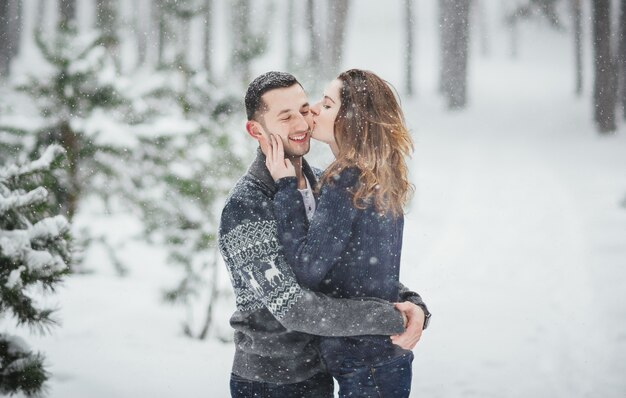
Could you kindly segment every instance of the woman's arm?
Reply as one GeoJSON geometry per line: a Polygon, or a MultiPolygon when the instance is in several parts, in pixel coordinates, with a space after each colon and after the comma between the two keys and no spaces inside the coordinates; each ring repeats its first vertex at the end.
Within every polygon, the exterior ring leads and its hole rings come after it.
{"type": "Polygon", "coordinates": [[[340,179],[323,187],[315,213],[309,225],[306,215],[301,194],[297,191],[297,181],[295,177],[285,177],[277,181],[278,190],[273,201],[274,211],[277,222],[277,233],[288,262],[302,285],[315,290],[323,278],[346,250],[350,240],[352,229],[352,224],[357,212],[352,204],[351,195],[348,189],[357,180],[343,172],[340,179]]]}

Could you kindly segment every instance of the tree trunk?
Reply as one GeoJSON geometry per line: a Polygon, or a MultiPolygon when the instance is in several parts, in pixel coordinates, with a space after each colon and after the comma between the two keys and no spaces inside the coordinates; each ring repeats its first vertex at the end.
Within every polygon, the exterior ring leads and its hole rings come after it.
{"type": "Polygon", "coordinates": [[[8,77],[10,70],[10,65],[13,58],[18,54],[19,50],[22,16],[22,6],[20,0],[0,0],[0,78],[8,77]]]}
{"type": "Polygon", "coordinates": [[[165,61],[164,58],[165,49],[167,34],[167,27],[165,17],[165,13],[163,9],[165,5],[163,0],[152,0],[151,13],[152,26],[151,30],[155,33],[153,34],[156,44],[156,64],[157,68],[162,67],[165,61]]]}
{"type": "Polygon", "coordinates": [[[46,19],[46,15],[48,8],[48,1],[44,0],[38,0],[35,10],[35,26],[34,31],[35,29],[35,34],[43,34],[46,19]]]}
{"type": "Polygon", "coordinates": [[[576,72],[575,83],[575,92],[578,97],[582,94],[583,78],[582,42],[582,19],[581,0],[571,0],[571,3],[573,18],[574,50],[575,50],[575,68],[576,72]]]}
{"type": "Polygon", "coordinates": [[[212,31],[213,23],[212,25],[213,17],[213,0],[204,0],[204,15],[205,17],[203,30],[204,32],[204,42],[203,65],[210,79],[212,75],[212,66],[211,62],[212,56],[212,31]]]}
{"type": "Polygon", "coordinates": [[[206,314],[204,323],[198,336],[198,339],[205,340],[212,324],[215,305],[218,299],[219,293],[219,286],[218,282],[219,274],[219,268],[217,259],[218,259],[220,255],[216,245],[216,248],[213,253],[213,258],[214,260],[211,265],[212,272],[211,279],[211,292],[207,306],[206,314]]]}
{"type": "Polygon", "coordinates": [[[235,0],[231,10],[231,35],[232,39],[231,60],[231,64],[233,69],[245,85],[250,79],[251,46],[253,45],[253,39],[250,27],[250,0],[235,0]]]}
{"type": "Polygon", "coordinates": [[[464,108],[466,104],[468,51],[469,43],[469,22],[470,0],[442,0],[440,4],[445,5],[443,45],[443,70],[442,72],[444,77],[442,87],[450,109],[457,109],[464,108]]]}
{"type": "Polygon", "coordinates": [[[505,22],[509,29],[509,42],[510,44],[509,53],[512,58],[516,58],[518,53],[519,34],[518,25],[519,20],[525,11],[524,6],[516,6],[511,10],[505,7],[505,22]]]}
{"type": "Polygon", "coordinates": [[[60,13],[59,14],[59,27],[62,29],[67,29],[75,26],[76,14],[76,0],[58,0],[59,2],[60,13]]]}
{"type": "Polygon", "coordinates": [[[622,116],[626,121],[626,0],[621,0],[620,3],[619,30],[620,28],[619,39],[619,49],[618,53],[619,61],[619,74],[621,83],[620,90],[619,100],[622,116]]]}
{"type": "Polygon", "coordinates": [[[145,2],[139,1],[133,2],[135,36],[137,48],[137,67],[145,64],[147,60],[148,37],[150,24],[146,17],[144,10],[145,10],[145,2]]]}
{"type": "Polygon", "coordinates": [[[80,146],[78,137],[71,127],[69,121],[62,121],[59,126],[61,140],[61,144],[66,151],[66,155],[68,160],[69,166],[68,172],[69,176],[66,209],[68,218],[71,222],[76,212],[81,192],[81,185],[79,173],[80,167],[80,146]]]}
{"type": "Polygon", "coordinates": [[[490,52],[490,39],[488,24],[488,17],[484,0],[474,0],[474,4],[478,26],[480,44],[481,54],[483,56],[488,56],[490,52]]]}
{"type": "Polygon", "coordinates": [[[0,78],[5,78],[9,74],[12,50],[11,48],[12,44],[9,37],[9,23],[10,19],[9,12],[9,0],[0,0],[0,78]]]}
{"type": "Polygon", "coordinates": [[[406,38],[405,65],[405,74],[406,92],[409,96],[413,95],[413,67],[414,45],[413,34],[414,36],[414,23],[413,0],[404,0],[405,16],[406,38]]]}
{"type": "Polygon", "coordinates": [[[308,32],[309,46],[309,64],[312,70],[317,72],[320,71],[320,39],[317,31],[315,13],[315,9],[314,0],[307,0],[306,9],[307,18],[306,20],[308,32]]]}
{"type": "Polygon", "coordinates": [[[97,0],[96,5],[96,28],[98,28],[106,38],[105,42],[105,46],[112,56],[118,68],[120,67],[120,63],[118,51],[117,20],[117,13],[116,11],[119,5],[116,0],[97,0]]]}
{"type": "Polygon", "coordinates": [[[294,35],[295,15],[295,7],[294,0],[287,0],[287,8],[286,25],[287,29],[286,36],[286,70],[289,72],[294,72],[294,35]]]}
{"type": "Polygon", "coordinates": [[[327,47],[325,52],[323,78],[328,79],[336,76],[339,72],[343,50],[345,35],[347,20],[349,12],[349,0],[329,0],[328,7],[327,30],[330,34],[326,41],[327,47]]]}
{"type": "Polygon", "coordinates": [[[616,130],[615,116],[616,98],[615,76],[611,50],[611,22],[610,11],[611,5],[610,0],[593,0],[592,4],[593,16],[593,37],[594,59],[594,95],[593,99],[594,107],[594,119],[600,133],[610,133],[616,130]]]}
{"type": "Polygon", "coordinates": [[[96,7],[96,27],[106,34],[111,35],[115,35],[116,31],[116,5],[117,5],[115,0],[97,0],[96,7]]]}
{"type": "Polygon", "coordinates": [[[22,28],[22,19],[23,7],[22,0],[9,0],[9,15],[11,19],[9,22],[9,39],[12,44],[11,47],[11,56],[14,57],[19,53],[22,28]]]}
{"type": "Polygon", "coordinates": [[[446,50],[446,44],[448,40],[446,36],[448,31],[445,27],[447,23],[447,12],[448,4],[444,0],[440,0],[438,9],[439,29],[439,44],[440,54],[439,81],[438,90],[439,88],[439,93],[444,94],[444,83],[447,78],[447,72],[445,68],[447,64],[446,55],[445,48],[446,50]]]}
{"type": "Polygon", "coordinates": [[[189,53],[190,31],[191,17],[187,16],[183,17],[177,16],[176,22],[178,35],[177,42],[177,48],[178,46],[177,55],[178,63],[182,65],[185,70],[185,72],[189,72],[190,66],[189,57],[189,53]]]}

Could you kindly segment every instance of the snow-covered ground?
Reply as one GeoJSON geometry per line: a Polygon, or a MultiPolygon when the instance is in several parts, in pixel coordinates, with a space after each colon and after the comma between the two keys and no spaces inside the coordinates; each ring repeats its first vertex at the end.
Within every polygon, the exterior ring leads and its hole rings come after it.
{"type": "MultiPolygon", "coordinates": [[[[470,106],[464,112],[448,113],[436,93],[435,1],[424,1],[418,12],[417,97],[403,102],[409,125],[415,133],[416,151],[411,166],[417,193],[406,219],[402,281],[422,294],[434,313],[432,323],[415,350],[413,391],[417,397],[626,397],[626,233],[626,129],[622,128],[615,136],[599,137],[592,126],[588,73],[585,98],[574,98],[570,38],[538,24],[523,29],[518,60],[510,59],[496,21],[490,57],[473,56],[470,74],[470,106]]],[[[161,305],[157,296],[172,274],[158,254],[138,247],[127,249],[133,272],[123,279],[106,272],[70,277],[55,297],[63,325],[47,337],[26,337],[31,346],[46,353],[51,372],[50,398],[146,397],[227,397],[233,345],[216,341],[196,341],[185,338],[180,331],[181,309],[161,305]]],[[[400,14],[381,2],[369,1],[352,15],[344,66],[370,68],[401,88],[401,57],[393,54],[401,37],[400,14]]],[[[258,71],[281,68],[276,56],[268,56],[258,71]]]]}

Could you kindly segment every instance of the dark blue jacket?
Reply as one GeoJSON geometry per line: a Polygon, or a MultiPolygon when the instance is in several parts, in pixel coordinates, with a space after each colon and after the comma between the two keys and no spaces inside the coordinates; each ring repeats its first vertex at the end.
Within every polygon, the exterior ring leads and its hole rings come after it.
{"type": "MultiPolygon", "coordinates": [[[[278,235],[287,261],[291,266],[300,285],[340,298],[375,297],[394,302],[398,301],[399,272],[404,220],[402,215],[395,217],[377,212],[371,203],[362,210],[353,206],[352,193],[359,183],[359,171],[353,167],[342,171],[332,183],[325,184],[321,189],[315,213],[309,225],[295,176],[278,180],[278,190],[273,201],[278,235]]],[[[391,344],[388,337],[381,336],[371,337],[362,336],[358,338],[339,338],[321,339],[322,355],[332,354],[333,360],[340,362],[347,355],[359,357],[363,360],[363,365],[380,362],[403,352],[391,344]]]]}

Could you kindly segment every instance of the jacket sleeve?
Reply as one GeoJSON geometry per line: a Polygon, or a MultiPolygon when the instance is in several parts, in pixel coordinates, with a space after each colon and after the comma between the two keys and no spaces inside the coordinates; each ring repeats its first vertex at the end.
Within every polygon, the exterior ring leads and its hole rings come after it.
{"type": "Polygon", "coordinates": [[[337,263],[349,244],[352,231],[352,225],[357,213],[348,190],[352,183],[353,178],[343,176],[344,180],[323,188],[316,209],[315,214],[309,226],[304,209],[301,195],[297,190],[297,182],[294,176],[278,180],[278,190],[273,201],[279,239],[283,247],[288,262],[292,267],[299,282],[304,286],[316,290],[326,274],[337,263]]]}
{"type": "Polygon", "coordinates": [[[286,261],[276,234],[276,224],[271,206],[266,199],[260,198],[256,200],[239,200],[231,198],[224,209],[220,225],[219,246],[229,271],[236,294],[237,308],[241,311],[252,311],[265,308],[287,329],[323,336],[389,335],[400,333],[404,330],[402,316],[390,303],[380,300],[360,300],[332,298],[309,290],[300,286],[291,268],[286,261]]]}
{"type": "Polygon", "coordinates": [[[419,306],[423,309],[426,314],[430,314],[427,306],[421,297],[417,292],[412,291],[407,287],[401,283],[399,283],[399,297],[401,302],[407,301],[419,306]]]}

